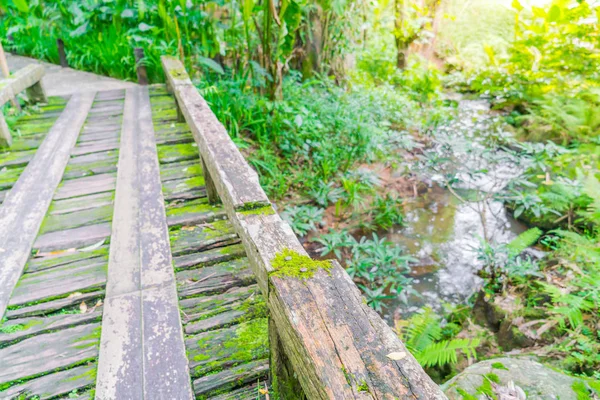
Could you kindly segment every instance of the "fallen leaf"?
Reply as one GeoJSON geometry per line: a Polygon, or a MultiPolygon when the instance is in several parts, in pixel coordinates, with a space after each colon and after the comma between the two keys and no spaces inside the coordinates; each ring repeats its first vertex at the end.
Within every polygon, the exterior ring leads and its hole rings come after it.
{"type": "Polygon", "coordinates": [[[85,314],[88,309],[87,305],[86,304],[84,300],[82,303],[81,303],[79,308],[82,314],[83,314],[84,312],[85,314]]]}
{"type": "Polygon", "coordinates": [[[405,358],[407,354],[405,353],[407,352],[393,352],[388,354],[387,353],[387,357],[393,360],[397,361],[405,358]]]}
{"type": "Polygon", "coordinates": [[[70,298],[68,299],[78,297],[82,295],[82,293],[80,292],[75,292],[71,294],[67,297],[70,298]]]}
{"type": "Polygon", "coordinates": [[[106,239],[102,239],[102,240],[94,244],[87,247],[81,248],[78,250],[81,252],[86,252],[95,250],[99,248],[104,244],[106,239]]]}

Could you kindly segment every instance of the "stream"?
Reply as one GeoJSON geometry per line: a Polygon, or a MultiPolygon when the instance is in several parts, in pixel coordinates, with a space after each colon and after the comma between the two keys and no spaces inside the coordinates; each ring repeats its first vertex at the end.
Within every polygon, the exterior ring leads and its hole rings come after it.
{"type": "Polygon", "coordinates": [[[452,160],[445,168],[460,178],[459,184],[454,184],[454,193],[445,188],[441,171],[426,170],[419,173],[419,180],[428,183],[427,193],[411,200],[405,207],[405,226],[381,233],[391,242],[401,245],[412,256],[419,260],[411,267],[412,285],[404,295],[389,301],[385,317],[389,322],[406,317],[423,307],[428,306],[439,312],[445,304],[456,305],[463,303],[481,287],[482,281],[476,274],[483,264],[476,256],[484,234],[481,213],[485,215],[485,229],[488,239],[494,243],[508,243],[527,228],[511,216],[502,202],[491,199],[484,201],[469,201],[501,190],[524,170],[522,163],[497,150],[492,154],[487,152],[485,143],[489,135],[508,135],[498,123],[499,119],[490,112],[488,103],[481,100],[459,100],[456,119],[435,131],[433,145],[424,152],[433,152],[452,160]],[[485,171],[474,175],[472,171],[485,171]]]}

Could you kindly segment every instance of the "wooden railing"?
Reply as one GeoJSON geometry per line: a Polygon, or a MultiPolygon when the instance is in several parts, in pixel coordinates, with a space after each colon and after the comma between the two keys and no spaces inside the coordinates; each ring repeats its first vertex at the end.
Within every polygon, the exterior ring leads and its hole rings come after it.
{"type": "Polygon", "coordinates": [[[161,57],[169,91],[176,97],[180,115],[189,125],[199,149],[211,202],[221,200],[226,212],[242,241],[261,290],[266,297],[270,313],[269,328],[272,379],[273,385],[283,399],[446,399],[439,388],[428,376],[392,330],[365,302],[358,289],[346,272],[336,261],[317,262],[310,259],[290,227],[273,209],[269,200],[259,184],[258,176],[250,167],[210,108],[190,80],[182,64],[173,57],[161,57]]]}
{"type": "MultiPolygon", "coordinates": [[[[15,96],[26,89],[28,98],[31,102],[43,102],[47,101],[45,93],[41,83],[41,79],[44,74],[44,69],[41,65],[31,64],[19,70],[6,79],[0,80],[0,108],[7,102],[15,98],[15,96]]],[[[10,147],[12,141],[10,132],[2,113],[0,111],[0,148],[5,147],[10,147]]]]}

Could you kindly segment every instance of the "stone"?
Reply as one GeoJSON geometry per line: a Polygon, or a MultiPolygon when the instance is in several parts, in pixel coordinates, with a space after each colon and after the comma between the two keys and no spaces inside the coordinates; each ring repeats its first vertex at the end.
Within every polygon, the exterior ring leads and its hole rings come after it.
{"type": "Polygon", "coordinates": [[[488,390],[492,390],[495,395],[505,392],[511,381],[514,383],[515,389],[520,388],[527,396],[527,400],[574,400],[579,399],[573,388],[574,384],[581,380],[558,372],[531,359],[521,358],[499,358],[482,361],[470,366],[462,372],[441,386],[449,400],[461,400],[466,398],[466,394],[482,398],[488,398],[483,394],[486,389],[483,382],[487,382],[488,390]],[[497,376],[498,382],[493,382],[497,376]]]}

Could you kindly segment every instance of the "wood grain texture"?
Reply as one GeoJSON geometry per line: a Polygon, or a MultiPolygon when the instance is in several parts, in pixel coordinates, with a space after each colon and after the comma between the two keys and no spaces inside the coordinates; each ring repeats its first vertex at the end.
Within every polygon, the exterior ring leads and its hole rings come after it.
{"type": "Polygon", "coordinates": [[[94,93],[73,95],[63,112],[50,130],[46,138],[27,167],[5,199],[0,210],[0,275],[0,315],[4,314],[10,295],[22,272],[43,219],[47,211],[55,191],[61,179],[69,158],[69,154],[75,143],[94,98],[94,93]]]}

